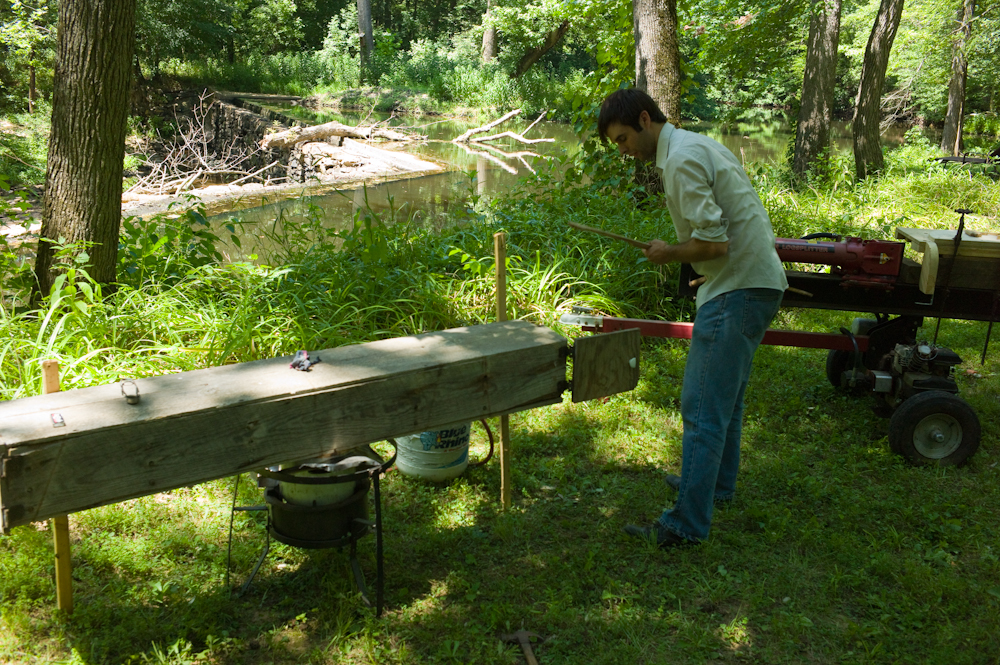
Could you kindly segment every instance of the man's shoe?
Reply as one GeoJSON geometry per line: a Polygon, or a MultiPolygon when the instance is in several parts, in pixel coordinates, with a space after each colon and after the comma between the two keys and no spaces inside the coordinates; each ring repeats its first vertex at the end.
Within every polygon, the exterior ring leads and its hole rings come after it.
{"type": "Polygon", "coordinates": [[[671,474],[667,474],[665,481],[667,485],[676,491],[679,491],[680,486],[681,482],[681,477],[677,475],[671,474]]]}
{"type": "Polygon", "coordinates": [[[664,527],[657,521],[652,524],[644,527],[629,524],[624,527],[624,531],[631,536],[642,539],[663,549],[682,546],[693,545],[698,541],[689,540],[670,531],[664,527]]]}

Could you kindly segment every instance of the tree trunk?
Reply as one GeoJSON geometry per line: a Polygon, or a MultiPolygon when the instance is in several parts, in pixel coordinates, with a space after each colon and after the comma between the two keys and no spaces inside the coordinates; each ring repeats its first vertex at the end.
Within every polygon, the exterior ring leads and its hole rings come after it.
{"type": "Polygon", "coordinates": [[[963,5],[958,11],[952,46],[952,62],[947,109],[943,129],[941,149],[949,155],[960,155],[962,146],[962,127],[968,63],[966,55],[967,45],[971,36],[971,25],[975,8],[975,0],[964,0],[963,5]]]}
{"type": "Polygon", "coordinates": [[[880,135],[881,98],[890,51],[896,34],[905,0],[882,0],[865,51],[853,122],[853,140],[857,179],[861,180],[882,170],[884,166],[880,135]]]}
{"type": "Polygon", "coordinates": [[[801,100],[801,105],[798,120],[792,165],[795,176],[800,178],[817,165],[818,159],[828,159],[830,126],[835,88],[835,78],[838,49],[842,0],[828,0],[816,5],[811,19],[801,100]]]}
{"type": "MultiPolygon", "coordinates": [[[[487,25],[483,35],[482,50],[482,59],[485,64],[497,57],[498,52],[497,45],[497,31],[495,27],[487,25]]],[[[490,16],[490,2],[488,0],[484,23],[488,23],[490,16]]]]}
{"type": "Polygon", "coordinates": [[[677,31],[678,24],[676,6],[676,0],[633,0],[633,15],[636,61],[636,87],[643,90],[655,100],[669,122],[675,125],[680,125],[680,58],[677,31]]]}
{"type": "Polygon", "coordinates": [[[371,5],[371,0],[357,0],[358,16],[358,28],[360,44],[360,84],[367,82],[371,83],[371,58],[374,44],[371,5]]]}
{"type": "Polygon", "coordinates": [[[115,281],[121,212],[122,174],[136,7],[136,0],[75,0],[61,3],[59,7],[52,118],[44,196],[41,234],[35,266],[37,282],[35,297],[49,294],[55,274],[51,241],[63,238],[68,242],[86,241],[94,244],[88,251],[91,258],[90,275],[100,283],[115,281]]]}
{"type": "Polygon", "coordinates": [[[518,78],[528,71],[530,67],[549,51],[556,46],[568,30],[570,25],[568,20],[564,20],[558,27],[548,33],[543,43],[539,46],[526,53],[520,60],[515,68],[514,78],[518,78]]]}
{"type": "Polygon", "coordinates": [[[35,102],[37,98],[36,79],[36,69],[34,64],[29,64],[28,68],[29,72],[28,108],[29,114],[33,114],[34,112],[35,102]]]}

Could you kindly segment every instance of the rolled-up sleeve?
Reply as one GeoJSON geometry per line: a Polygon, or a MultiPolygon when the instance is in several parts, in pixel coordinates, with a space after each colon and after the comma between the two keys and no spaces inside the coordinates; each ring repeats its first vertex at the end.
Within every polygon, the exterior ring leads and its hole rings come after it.
{"type": "Polygon", "coordinates": [[[713,168],[707,156],[700,156],[695,152],[685,151],[672,157],[670,165],[664,172],[664,187],[669,201],[673,201],[676,209],[670,211],[674,215],[679,216],[685,225],[690,228],[690,237],[709,242],[724,242],[728,240],[728,221],[722,215],[722,211],[716,201],[712,186],[714,182],[713,168]]]}

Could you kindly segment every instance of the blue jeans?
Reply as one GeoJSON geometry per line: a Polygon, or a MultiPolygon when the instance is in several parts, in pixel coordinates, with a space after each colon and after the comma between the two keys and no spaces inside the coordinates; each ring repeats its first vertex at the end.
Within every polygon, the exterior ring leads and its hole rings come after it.
{"type": "Polygon", "coordinates": [[[681,483],[675,505],[660,516],[659,523],[668,530],[690,540],[702,540],[708,536],[715,500],[732,500],[739,465],[744,393],[748,382],[754,354],[767,328],[779,308],[783,293],[777,290],[756,288],[736,290],[717,296],[701,306],[696,315],[685,371],[681,399],[683,427],[681,483]]]}

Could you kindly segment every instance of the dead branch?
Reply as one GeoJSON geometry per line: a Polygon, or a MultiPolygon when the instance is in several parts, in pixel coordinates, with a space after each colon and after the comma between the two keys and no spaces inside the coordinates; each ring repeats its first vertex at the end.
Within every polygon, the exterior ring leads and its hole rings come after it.
{"type": "Polygon", "coordinates": [[[280,148],[285,149],[304,142],[318,142],[332,136],[365,139],[380,138],[395,141],[405,141],[422,140],[424,136],[407,134],[393,129],[385,128],[375,125],[364,127],[351,127],[335,121],[324,124],[307,127],[296,127],[280,132],[266,136],[261,143],[261,149],[280,148]]]}
{"type": "Polygon", "coordinates": [[[273,165],[251,172],[245,167],[260,151],[245,147],[240,141],[234,141],[216,149],[209,148],[213,134],[210,125],[210,111],[216,102],[210,101],[211,95],[205,91],[191,109],[191,116],[175,116],[177,134],[170,142],[159,138],[164,150],[163,157],[157,161],[146,161],[149,172],[141,177],[127,192],[132,193],[177,195],[204,180],[222,180],[232,176],[238,176],[237,183],[258,176],[273,165]]]}
{"type": "Polygon", "coordinates": [[[477,128],[471,129],[453,140],[454,144],[469,143],[484,144],[489,141],[507,137],[524,144],[533,144],[547,142],[555,142],[554,138],[527,139],[524,135],[538,123],[544,117],[545,111],[523,132],[519,134],[511,131],[507,131],[480,137],[474,135],[486,132],[507,120],[519,114],[521,110],[517,109],[496,120],[477,128]]]}
{"type": "Polygon", "coordinates": [[[500,133],[484,137],[472,139],[472,142],[481,143],[487,141],[505,137],[511,138],[525,144],[533,144],[545,142],[555,142],[554,138],[527,139],[522,135],[509,131],[505,131],[500,133]]]}
{"type": "Polygon", "coordinates": [[[477,128],[470,129],[461,135],[451,141],[455,143],[459,143],[468,142],[473,135],[486,132],[509,119],[518,115],[521,113],[521,109],[517,109],[508,113],[499,119],[477,128]]]}

